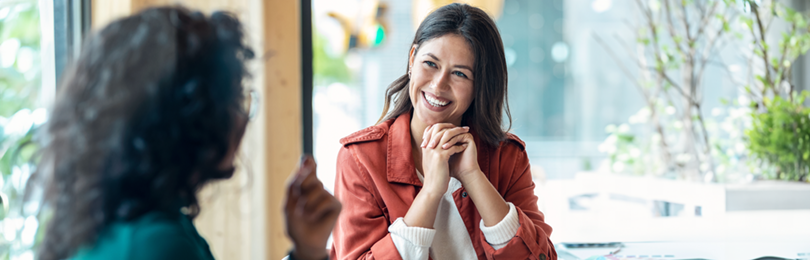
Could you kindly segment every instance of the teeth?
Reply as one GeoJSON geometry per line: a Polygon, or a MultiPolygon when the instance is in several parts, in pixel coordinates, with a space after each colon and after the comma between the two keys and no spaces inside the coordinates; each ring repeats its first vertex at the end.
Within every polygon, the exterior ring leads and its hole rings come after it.
{"type": "Polygon", "coordinates": [[[430,97],[426,94],[424,95],[429,104],[433,105],[434,106],[439,107],[446,106],[448,102],[443,102],[436,99],[430,97]]]}

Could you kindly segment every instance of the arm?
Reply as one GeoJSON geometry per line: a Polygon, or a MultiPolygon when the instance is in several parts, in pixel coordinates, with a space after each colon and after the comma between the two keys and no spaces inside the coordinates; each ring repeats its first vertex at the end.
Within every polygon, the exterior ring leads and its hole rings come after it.
{"type": "Polygon", "coordinates": [[[392,239],[392,235],[388,231],[388,221],[381,207],[375,200],[369,187],[372,187],[366,169],[360,167],[351,151],[344,146],[339,153],[337,163],[337,173],[335,187],[335,195],[343,205],[343,212],[338,218],[333,235],[334,242],[331,253],[332,259],[401,259],[392,239]]]}
{"type": "Polygon", "coordinates": [[[485,244],[484,248],[488,259],[557,259],[557,255],[553,245],[549,238],[552,230],[550,226],[544,222],[544,214],[538,210],[537,198],[534,192],[535,185],[532,180],[528,157],[525,151],[513,146],[511,147],[503,147],[500,156],[500,176],[503,182],[498,189],[504,200],[513,203],[516,209],[519,226],[515,235],[503,248],[496,249],[485,244]]]}
{"type": "Polygon", "coordinates": [[[534,184],[531,178],[530,167],[526,151],[506,142],[501,150],[498,174],[493,174],[500,177],[499,186],[495,187],[481,170],[477,162],[478,156],[473,137],[469,134],[463,134],[449,139],[444,145],[444,149],[460,144],[468,144],[469,148],[451,161],[451,175],[456,176],[460,180],[470,196],[482,218],[481,224],[483,233],[481,237],[487,257],[491,259],[556,259],[556,253],[549,239],[551,228],[543,221],[544,217],[537,207],[537,198],[534,193],[534,184]]]}
{"type": "Polygon", "coordinates": [[[509,206],[494,187],[480,170],[479,170],[471,174],[461,177],[464,179],[459,179],[462,183],[479,212],[482,218],[483,224],[488,227],[494,226],[503,220],[509,211],[509,206]]]}
{"type": "Polygon", "coordinates": [[[438,143],[443,143],[457,135],[468,132],[468,128],[462,127],[457,127],[448,123],[439,123],[427,127],[422,135],[422,143],[418,149],[421,156],[421,164],[424,171],[424,180],[422,189],[417,195],[404,218],[405,222],[408,226],[428,228],[432,229],[441,199],[446,192],[450,177],[449,163],[450,157],[465,150],[466,144],[444,148],[439,146],[438,143]]]}

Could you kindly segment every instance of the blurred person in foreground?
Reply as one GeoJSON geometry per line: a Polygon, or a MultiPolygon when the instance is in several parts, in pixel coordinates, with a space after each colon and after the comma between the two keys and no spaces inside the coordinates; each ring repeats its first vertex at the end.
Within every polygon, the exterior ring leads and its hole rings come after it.
{"type": "MultiPolygon", "coordinates": [[[[179,7],[151,8],[112,23],[90,37],[80,57],[64,78],[49,120],[44,130],[42,157],[34,177],[45,182],[45,205],[50,215],[44,238],[38,248],[37,259],[214,259],[207,244],[196,230],[191,220],[201,212],[196,192],[211,181],[231,178],[235,170],[234,160],[255,103],[243,83],[249,75],[244,63],[254,57],[254,52],[244,44],[242,24],[230,13],[216,12],[208,16],[179,7]]],[[[342,206],[323,187],[315,175],[315,162],[305,155],[290,180],[285,211],[288,233],[296,246],[289,256],[293,259],[326,259],[326,241],[342,206]]]]}

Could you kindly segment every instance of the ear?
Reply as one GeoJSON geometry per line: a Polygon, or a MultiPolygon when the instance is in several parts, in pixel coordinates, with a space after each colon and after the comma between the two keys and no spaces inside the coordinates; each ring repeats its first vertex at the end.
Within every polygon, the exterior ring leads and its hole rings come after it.
{"type": "Polygon", "coordinates": [[[412,47],[409,52],[409,63],[408,67],[410,68],[413,66],[414,60],[418,47],[418,45],[417,44],[413,44],[412,47]]]}

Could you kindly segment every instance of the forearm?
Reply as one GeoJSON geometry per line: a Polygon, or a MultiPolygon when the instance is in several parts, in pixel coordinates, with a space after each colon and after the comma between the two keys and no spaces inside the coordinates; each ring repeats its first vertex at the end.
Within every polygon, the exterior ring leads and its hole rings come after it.
{"type": "Polygon", "coordinates": [[[485,226],[493,226],[500,222],[509,213],[509,206],[491,183],[482,172],[478,171],[477,173],[473,173],[461,179],[463,185],[479,212],[483,220],[485,226]]]}
{"type": "Polygon", "coordinates": [[[295,249],[289,253],[288,256],[288,260],[328,260],[329,258],[327,253],[325,249],[324,250],[320,250],[313,252],[303,252],[307,250],[301,250],[295,249]]]}
{"type": "Polygon", "coordinates": [[[442,194],[438,194],[426,189],[422,189],[417,195],[408,211],[404,217],[405,224],[410,227],[420,227],[432,229],[434,224],[439,204],[442,194]]]}

